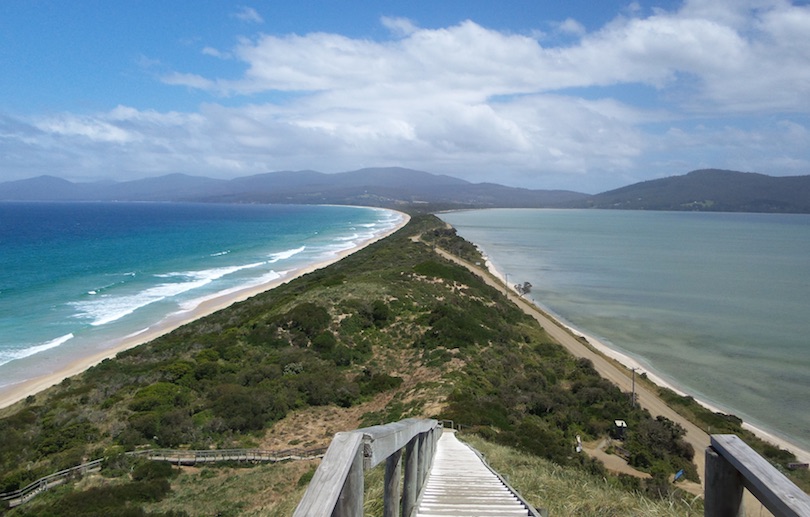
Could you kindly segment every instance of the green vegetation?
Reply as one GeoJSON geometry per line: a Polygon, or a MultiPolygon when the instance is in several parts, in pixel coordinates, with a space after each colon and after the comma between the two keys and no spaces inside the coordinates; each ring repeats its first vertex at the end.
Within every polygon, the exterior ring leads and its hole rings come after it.
{"type": "Polygon", "coordinates": [[[713,412],[701,405],[690,396],[682,396],[667,388],[658,387],[658,394],[672,408],[709,434],[736,434],[750,446],[806,492],[810,492],[810,471],[804,469],[792,470],[786,469],[789,463],[797,462],[795,455],[789,451],[782,449],[764,441],[754,434],[742,427],[742,420],[734,415],[713,412]]]}
{"type": "Polygon", "coordinates": [[[171,491],[170,480],[180,472],[165,462],[157,462],[145,460],[132,460],[120,455],[114,462],[108,462],[102,472],[119,476],[114,483],[104,483],[81,490],[73,490],[69,487],[61,487],[15,510],[16,514],[43,517],[102,516],[115,515],[136,517],[146,515],[161,517],[179,517],[187,514],[174,512],[152,512],[147,514],[141,507],[145,504],[160,501],[171,491]]]}
{"type": "Polygon", "coordinates": [[[649,472],[657,479],[664,481],[680,469],[684,469],[687,479],[698,481],[698,474],[692,461],[695,450],[682,439],[684,429],[663,417],[652,419],[646,410],[632,407],[627,396],[612,384],[598,376],[589,360],[575,360],[554,344],[538,343],[523,350],[509,347],[491,347],[480,352],[476,362],[467,366],[458,378],[456,388],[448,399],[450,403],[443,416],[472,428],[483,437],[495,442],[513,446],[563,465],[578,465],[595,474],[605,475],[603,467],[586,456],[572,453],[576,436],[591,440],[611,434],[614,419],[621,418],[628,423],[628,431],[624,447],[630,454],[630,464],[640,470],[649,472]]]}
{"type": "Polygon", "coordinates": [[[569,203],[569,206],[617,209],[691,211],[783,213],[810,213],[810,176],[772,177],[761,174],[712,169],[693,171],[685,175],[668,177],[634,184],[569,203]]]}
{"type": "MultiPolygon", "coordinates": [[[[657,487],[668,486],[667,477],[683,467],[693,480],[692,451],[680,438],[684,430],[664,419],[656,419],[629,404],[629,397],[598,376],[588,360],[577,360],[552,341],[538,324],[474,274],[439,257],[431,248],[435,243],[477,262],[477,251],[433,216],[416,216],[405,229],[337,263],[183,327],[148,344],[122,353],[47,391],[0,412],[0,492],[15,490],[42,476],[91,458],[108,457],[104,486],[66,485],[13,512],[49,512],[69,499],[71,505],[101,505],[108,491],[115,491],[127,512],[205,515],[222,503],[248,514],[279,493],[293,493],[305,471],[268,483],[245,499],[252,474],[205,468],[198,472],[186,468],[176,479],[135,479],[135,471],[121,466],[120,452],[146,446],[199,448],[254,446],[270,434],[274,424],[292,412],[315,406],[342,408],[373,401],[378,403],[362,417],[364,424],[376,424],[412,416],[435,416],[464,424],[491,441],[515,445],[521,450],[590,475],[607,476],[601,464],[573,451],[577,434],[592,440],[608,434],[616,417],[630,424],[625,445],[635,466],[652,474],[657,487]],[[431,243],[415,242],[417,235],[431,243]]],[[[255,467],[257,478],[269,467],[255,467]]]]}
{"type": "Polygon", "coordinates": [[[475,245],[458,236],[455,228],[449,227],[441,227],[426,231],[421,235],[421,239],[426,243],[434,247],[440,248],[471,263],[484,262],[482,255],[475,245]]]}

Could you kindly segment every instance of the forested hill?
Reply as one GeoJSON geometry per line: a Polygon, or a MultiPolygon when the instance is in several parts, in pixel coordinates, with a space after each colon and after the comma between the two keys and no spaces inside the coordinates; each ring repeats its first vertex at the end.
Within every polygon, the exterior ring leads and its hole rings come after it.
{"type": "Polygon", "coordinates": [[[642,182],[594,195],[571,191],[516,188],[492,183],[473,183],[454,177],[395,167],[363,169],[333,174],[310,171],[280,171],[225,180],[179,174],[121,182],[76,183],[50,176],[0,183],[0,201],[138,201],[317,204],[345,204],[415,210],[423,212],[470,208],[585,208],[653,210],[801,213],[810,213],[810,176],[775,177],[762,174],[712,169],[697,170],[684,175],[642,182]]]}
{"type": "Polygon", "coordinates": [[[810,213],[810,176],[773,177],[762,174],[713,169],[691,171],[686,175],[670,177],[638,183],[592,196],[587,199],[570,203],[570,207],[646,210],[801,213],[810,213]]]}
{"type": "Polygon", "coordinates": [[[334,174],[326,174],[314,171],[281,171],[224,180],[178,174],[121,182],[76,183],[52,176],[44,176],[23,180],[0,183],[0,201],[140,201],[323,204],[342,204],[398,208],[405,206],[423,207],[429,210],[468,208],[511,207],[536,208],[553,206],[586,198],[588,194],[558,190],[537,190],[509,187],[491,183],[473,183],[454,177],[395,167],[383,168],[370,168],[334,174]]]}

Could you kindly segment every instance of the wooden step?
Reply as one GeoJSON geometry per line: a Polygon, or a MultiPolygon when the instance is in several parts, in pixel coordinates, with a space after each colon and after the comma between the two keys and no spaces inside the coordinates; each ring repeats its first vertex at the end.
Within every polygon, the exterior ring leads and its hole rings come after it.
{"type": "Polygon", "coordinates": [[[429,474],[417,512],[417,517],[443,517],[530,516],[529,511],[523,504],[481,460],[470,448],[459,441],[454,433],[445,431],[439,440],[432,468],[429,474]]]}

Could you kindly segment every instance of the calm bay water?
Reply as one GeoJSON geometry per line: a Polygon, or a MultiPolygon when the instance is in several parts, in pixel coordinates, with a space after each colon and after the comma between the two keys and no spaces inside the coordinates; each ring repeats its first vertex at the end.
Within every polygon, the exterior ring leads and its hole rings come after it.
{"type": "Polygon", "coordinates": [[[117,203],[0,203],[0,390],[37,374],[56,371],[75,356],[105,349],[111,341],[139,333],[170,315],[186,312],[219,295],[281,279],[307,266],[333,258],[339,253],[394,227],[401,219],[401,214],[371,208],[318,206],[117,203]]]}
{"type": "Polygon", "coordinates": [[[633,358],[671,384],[810,451],[810,215],[698,213],[576,210],[485,210],[441,214],[442,219],[453,225],[463,237],[477,244],[511,283],[533,283],[531,298],[570,325],[633,358]]]}

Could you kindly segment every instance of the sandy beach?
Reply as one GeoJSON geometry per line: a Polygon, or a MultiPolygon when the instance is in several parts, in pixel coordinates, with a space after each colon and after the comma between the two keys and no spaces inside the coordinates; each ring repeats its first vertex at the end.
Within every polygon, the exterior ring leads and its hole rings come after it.
{"type": "MultiPolygon", "coordinates": [[[[526,313],[536,319],[549,335],[569,351],[573,356],[589,359],[598,373],[624,391],[630,392],[632,383],[631,370],[618,359],[624,357],[631,365],[637,363],[627,356],[618,353],[601,343],[599,348],[592,343],[584,344],[580,338],[582,333],[565,325],[545,312],[538,304],[523,297],[511,286],[506,283],[506,279],[488,259],[483,268],[464,261],[442,250],[435,251],[444,257],[465,267],[482,277],[489,285],[500,290],[509,285],[506,296],[526,313]],[[603,350],[611,353],[604,355],[603,350]]],[[[652,390],[642,383],[635,383],[636,401],[654,416],[663,416],[682,426],[686,432],[684,438],[695,450],[694,462],[701,477],[700,485],[689,482],[682,484],[683,489],[702,496],[704,488],[705,456],[703,452],[710,445],[710,438],[708,434],[671,408],[658,396],[657,391],[652,390]]],[[[760,438],[793,452],[800,462],[810,462],[810,453],[771,434],[744,423],[746,428],[757,434],[760,438]]],[[[747,517],[771,515],[749,491],[745,489],[744,496],[745,513],[747,517]]]]}
{"type": "MultiPolygon", "coordinates": [[[[189,311],[174,314],[143,331],[109,343],[109,347],[98,353],[76,358],[57,371],[10,386],[0,393],[0,408],[4,408],[61,382],[66,378],[76,375],[106,359],[114,357],[120,352],[151,341],[185,324],[199,319],[236,303],[272,289],[301,276],[334,263],[395,232],[404,226],[410,218],[404,213],[397,226],[327,260],[292,271],[283,277],[268,283],[228,293],[208,300],[189,311]]],[[[598,373],[624,391],[631,390],[631,369],[643,367],[640,363],[602,343],[597,339],[565,324],[537,303],[520,295],[510,286],[508,297],[541,324],[551,336],[576,356],[590,359],[598,373]]],[[[709,435],[667,406],[654,390],[641,383],[636,383],[637,401],[654,415],[662,415],[678,423],[686,429],[686,439],[696,450],[695,461],[699,472],[704,471],[704,456],[701,452],[709,445],[709,435]]],[[[494,287],[502,290],[506,279],[489,260],[483,269],[465,262],[438,249],[443,256],[474,271],[494,287]]],[[[810,452],[757,427],[744,423],[744,427],[769,442],[794,453],[800,462],[810,462],[810,452]]],[[[667,387],[681,394],[685,393],[646,368],[642,368],[648,379],[657,385],[667,387]]],[[[713,411],[722,411],[704,402],[698,401],[713,411]]]]}
{"type": "MultiPolygon", "coordinates": [[[[589,335],[570,325],[565,323],[551,311],[534,300],[528,300],[522,296],[510,285],[510,298],[524,302],[517,305],[533,306],[535,311],[543,315],[552,326],[563,329],[573,337],[582,338],[601,356],[614,361],[625,367],[627,371],[623,379],[618,382],[613,374],[611,379],[605,375],[609,365],[603,364],[601,369],[597,367],[598,371],[623,389],[630,391],[629,387],[625,386],[628,378],[633,369],[645,374],[647,379],[657,386],[667,388],[682,396],[692,396],[687,392],[669,382],[653,371],[633,358],[612,348],[593,336],[589,335]]],[[[810,452],[776,435],[749,423],[743,422],[743,427],[763,440],[793,453],[799,462],[810,463],[810,452]]],[[[690,424],[694,428],[692,435],[696,438],[692,445],[703,445],[700,449],[695,447],[696,451],[704,449],[708,444],[708,435],[690,424]]],[[[588,357],[583,353],[584,345],[578,346],[560,336],[556,336],[569,351],[581,357],[588,357]]],[[[488,258],[485,262],[486,270],[506,286],[506,278],[488,258]]],[[[695,398],[696,402],[713,412],[726,413],[723,409],[715,406],[705,401],[695,398]]],[[[669,418],[683,425],[686,421],[678,415],[678,419],[665,415],[669,418]]],[[[545,329],[549,331],[549,325],[544,324],[545,329]]],[[[643,399],[639,398],[640,402],[644,405],[643,399]]],[[[639,389],[638,382],[635,389],[639,389]]],[[[702,454],[700,459],[702,463],[702,454]]]]}
{"type": "Polygon", "coordinates": [[[389,230],[360,243],[356,247],[345,250],[327,260],[288,272],[282,277],[267,283],[234,291],[208,299],[191,310],[170,315],[163,320],[141,332],[112,341],[102,352],[75,358],[57,371],[32,378],[5,388],[0,393],[0,408],[4,408],[61,382],[67,378],[78,374],[106,359],[115,357],[118,353],[149,342],[186,324],[291,281],[301,276],[332,264],[395,232],[407,224],[411,217],[398,211],[401,217],[397,225],[389,230]]]}

